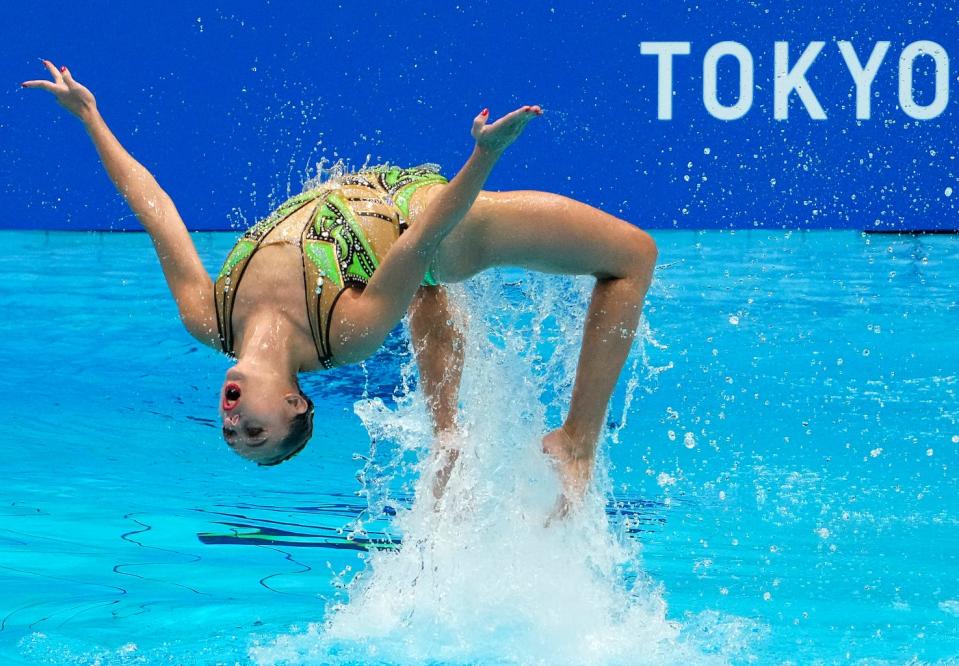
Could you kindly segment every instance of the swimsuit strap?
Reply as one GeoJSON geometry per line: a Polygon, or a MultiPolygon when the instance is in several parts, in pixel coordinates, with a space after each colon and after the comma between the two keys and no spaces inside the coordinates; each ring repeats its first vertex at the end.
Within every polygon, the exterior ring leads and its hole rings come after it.
{"type": "Polygon", "coordinates": [[[311,191],[302,193],[287,200],[265,219],[259,222],[246,231],[237,242],[226,259],[214,284],[214,301],[217,317],[218,334],[222,351],[230,356],[234,356],[234,336],[232,322],[232,314],[237,292],[247,265],[266,237],[276,226],[320,195],[319,191],[311,191]]]}

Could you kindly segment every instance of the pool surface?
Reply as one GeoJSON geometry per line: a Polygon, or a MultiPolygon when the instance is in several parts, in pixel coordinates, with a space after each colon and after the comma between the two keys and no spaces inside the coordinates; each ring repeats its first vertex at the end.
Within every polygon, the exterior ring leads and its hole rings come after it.
{"type": "MultiPolygon", "coordinates": [[[[611,405],[597,487],[579,515],[545,525],[558,485],[536,443],[546,428],[556,426],[568,399],[589,282],[501,270],[452,289],[470,338],[463,388],[463,456],[448,493],[434,508],[418,483],[430,437],[405,335],[397,330],[384,350],[364,365],[311,376],[303,384],[317,404],[318,435],[296,460],[272,469],[253,468],[229,452],[219,435],[215,400],[228,360],[200,347],[182,330],[146,234],[0,232],[7,258],[0,267],[2,410],[7,432],[0,498],[0,664],[570,663],[956,664],[959,655],[959,236],[869,236],[853,232],[657,232],[661,263],[646,306],[646,322],[611,405]]],[[[211,233],[194,235],[207,267],[216,270],[236,235],[211,233]]]]}

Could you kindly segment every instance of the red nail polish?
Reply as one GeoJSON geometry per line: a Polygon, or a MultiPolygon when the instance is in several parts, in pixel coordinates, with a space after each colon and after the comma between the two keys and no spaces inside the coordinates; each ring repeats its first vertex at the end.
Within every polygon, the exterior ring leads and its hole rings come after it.
{"type": "Polygon", "coordinates": [[[66,67],[65,66],[61,66],[60,70],[61,72],[65,72],[66,71],[66,67]]]}
{"type": "Polygon", "coordinates": [[[482,112],[481,113],[482,116],[488,115],[489,111],[488,108],[484,108],[482,112]]]}

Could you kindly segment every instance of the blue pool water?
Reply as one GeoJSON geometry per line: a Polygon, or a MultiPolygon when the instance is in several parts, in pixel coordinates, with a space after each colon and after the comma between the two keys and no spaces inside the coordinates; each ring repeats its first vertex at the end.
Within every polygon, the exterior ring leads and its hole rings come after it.
{"type": "MultiPolygon", "coordinates": [[[[959,237],[863,236],[856,232],[658,232],[662,260],[647,304],[647,321],[612,403],[597,487],[581,515],[544,527],[557,485],[537,447],[537,436],[559,419],[568,396],[588,282],[502,270],[453,289],[471,336],[463,388],[463,460],[438,511],[415,500],[428,430],[403,332],[365,366],[312,376],[304,383],[324,427],[297,460],[273,469],[252,468],[227,450],[216,429],[216,394],[228,361],[196,345],[181,328],[145,234],[3,232],[6,259],[0,266],[2,406],[7,432],[0,493],[0,662],[5,664],[570,663],[952,664],[959,658],[959,304],[959,237]]],[[[217,268],[234,235],[195,235],[207,267],[217,268]]]]}

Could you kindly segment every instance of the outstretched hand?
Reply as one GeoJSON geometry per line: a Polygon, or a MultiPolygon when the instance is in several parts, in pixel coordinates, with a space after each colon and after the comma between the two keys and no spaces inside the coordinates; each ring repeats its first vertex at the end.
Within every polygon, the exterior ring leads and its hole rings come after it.
{"type": "Polygon", "coordinates": [[[74,80],[69,70],[64,65],[58,70],[50,60],[41,60],[53,78],[52,82],[48,80],[33,80],[24,82],[20,85],[25,88],[38,88],[54,94],[61,105],[82,120],[86,120],[90,115],[96,111],[96,103],[93,94],[84,86],[74,80]]]}
{"type": "Polygon", "coordinates": [[[543,114],[541,107],[537,105],[522,107],[508,114],[491,124],[486,124],[489,114],[488,109],[484,109],[474,120],[471,134],[479,147],[497,154],[502,153],[523,131],[527,123],[533,118],[543,114]]]}

